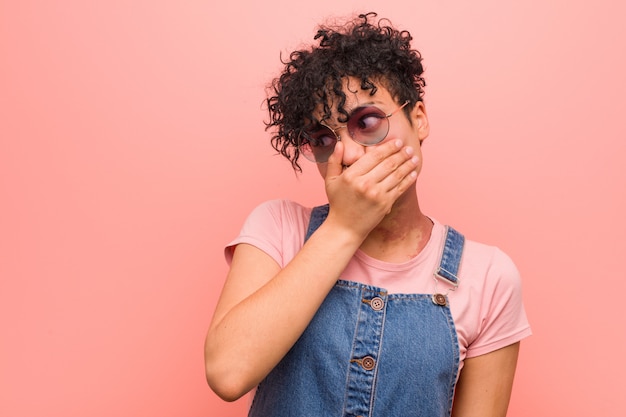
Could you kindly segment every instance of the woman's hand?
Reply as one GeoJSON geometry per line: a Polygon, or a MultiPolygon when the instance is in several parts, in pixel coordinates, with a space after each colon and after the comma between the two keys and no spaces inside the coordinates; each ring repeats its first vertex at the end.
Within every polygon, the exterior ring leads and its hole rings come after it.
{"type": "Polygon", "coordinates": [[[403,146],[402,140],[397,139],[381,143],[376,146],[367,148],[365,154],[347,169],[342,163],[344,147],[343,142],[337,142],[335,150],[328,161],[325,178],[326,190],[330,206],[328,219],[353,229],[363,240],[371,230],[378,225],[385,215],[389,213],[394,203],[416,180],[419,161],[412,147],[403,146]]]}

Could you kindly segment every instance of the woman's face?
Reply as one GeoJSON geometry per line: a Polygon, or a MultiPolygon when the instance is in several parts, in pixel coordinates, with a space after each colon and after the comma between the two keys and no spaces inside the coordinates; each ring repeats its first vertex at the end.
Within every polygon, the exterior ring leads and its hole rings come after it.
{"type": "MultiPolygon", "coordinates": [[[[429,130],[428,120],[423,102],[418,102],[410,112],[408,117],[400,107],[405,103],[397,103],[386,88],[379,84],[375,94],[371,95],[369,90],[361,90],[359,81],[354,78],[348,78],[343,86],[346,97],[345,109],[350,116],[353,110],[365,106],[373,106],[379,108],[386,115],[390,115],[387,119],[389,126],[388,133],[380,143],[399,138],[407,146],[411,146],[420,162],[416,170],[419,175],[421,168],[421,142],[428,136],[429,130]]],[[[335,108],[332,117],[321,121],[321,122],[331,128],[339,137],[344,146],[342,162],[346,169],[366,153],[377,145],[366,146],[359,143],[352,137],[345,123],[337,122],[338,114],[335,108]]],[[[322,176],[326,176],[327,163],[317,163],[318,168],[322,176]]]]}

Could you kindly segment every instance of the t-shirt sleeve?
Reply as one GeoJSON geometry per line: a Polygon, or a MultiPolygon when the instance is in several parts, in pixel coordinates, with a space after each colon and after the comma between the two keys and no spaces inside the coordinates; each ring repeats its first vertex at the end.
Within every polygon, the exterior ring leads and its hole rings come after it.
{"type": "Polygon", "coordinates": [[[501,250],[494,248],[493,258],[487,273],[483,297],[479,312],[480,320],[476,337],[469,345],[467,351],[467,358],[478,356],[491,352],[517,342],[531,335],[531,331],[523,304],[521,278],[518,270],[512,260],[501,250]]]}
{"type": "Polygon", "coordinates": [[[310,210],[290,201],[284,200],[270,200],[259,205],[251,212],[245,221],[238,236],[225,246],[225,259],[230,266],[235,246],[242,243],[253,245],[272,257],[280,266],[284,266],[294,255],[302,244],[304,237],[302,230],[306,226],[306,222],[310,216],[310,210]]]}

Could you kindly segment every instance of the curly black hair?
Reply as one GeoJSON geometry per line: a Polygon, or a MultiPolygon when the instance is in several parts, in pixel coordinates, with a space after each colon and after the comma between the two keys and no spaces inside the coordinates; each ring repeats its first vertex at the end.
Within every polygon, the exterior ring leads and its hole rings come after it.
{"type": "Polygon", "coordinates": [[[277,152],[290,160],[294,170],[300,172],[298,143],[300,132],[309,128],[315,123],[314,110],[323,109],[324,119],[331,116],[333,99],[337,100],[337,110],[340,115],[339,123],[347,122],[348,114],[344,107],[346,100],[342,85],[346,77],[355,77],[361,81],[361,89],[370,91],[371,96],[377,92],[376,83],[385,87],[397,102],[410,101],[404,110],[407,115],[417,102],[422,100],[425,86],[421,54],[410,46],[412,37],[408,31],[395,29],[387,19],[376,20],[377,13],[370,12],[341,25],[331,26],[320,26],[314,38],[319,43],[307,49],[297,50],[291,53],[288,60],[282,62],[285,66],[281,74],[270,83],[267,101],[270,121],[266,123],[266,130],[275,129],[270,142],[277,152]]]}

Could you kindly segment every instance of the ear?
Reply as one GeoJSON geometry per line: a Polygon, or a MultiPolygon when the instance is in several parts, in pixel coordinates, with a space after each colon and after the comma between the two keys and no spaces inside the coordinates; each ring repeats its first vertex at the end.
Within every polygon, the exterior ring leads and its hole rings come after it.
{"type": "Polygon", "coordinates": [[[411,112],[411,119],[413,123],[414,127],[417,131],[418,137],[421,144],[428,136],[429,134],[429,123],[426,110],[425,105],[423,101],[418,101],[413,108],[411,112]]]}

